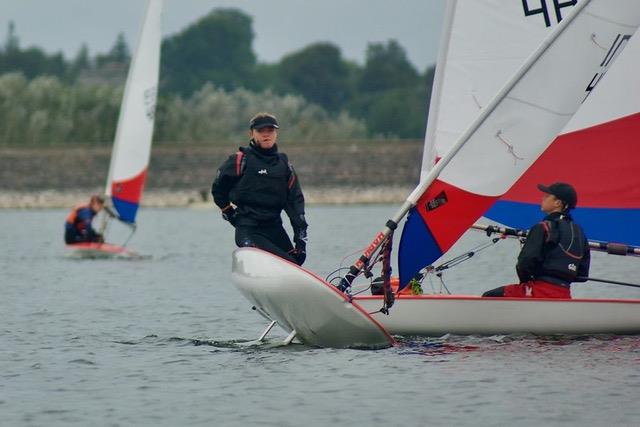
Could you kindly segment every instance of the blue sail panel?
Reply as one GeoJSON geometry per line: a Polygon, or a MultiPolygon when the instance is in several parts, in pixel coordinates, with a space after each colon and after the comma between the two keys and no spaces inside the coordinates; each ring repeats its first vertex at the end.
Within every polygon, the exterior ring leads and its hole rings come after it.
{"type": "MultiPolygon", "coordinates": [[[[583,207],[578,207],[570,212],[575,221],[582,226],[588,239],[601,241],[621,243],[636,246],[640,245],[640,209],[614,209],[583,207]]],[[[544,216],[539,204],[533,204],[501,200],[496,202],[493,207],[484,215],[488,218],[510,227],[528,229],[541,220],[544,216]]]]}
{"type": "Polygon", "coordinates": [[[114,197],[112,197],[112,202],[119,216],[119,219],[125,222],[134,224],[139,204],[130,202],[114,197]]]}
{"type": "Polygon", "coordinates": [[[404,225],[400,242],[398,256],[399,278],[400,282],[399,289],[404,288],[415,275],[423,268],[442,256],[442,252],[436,241],[416,208],[412,208],[404,225]]]}

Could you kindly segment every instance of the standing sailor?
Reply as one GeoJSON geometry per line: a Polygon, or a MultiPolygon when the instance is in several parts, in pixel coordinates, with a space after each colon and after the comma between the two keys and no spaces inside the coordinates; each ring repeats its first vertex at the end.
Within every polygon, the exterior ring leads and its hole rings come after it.
{"type": "Polygon", "coordinates": [[[483,297],[496,297],[571,298],[570,286],[572,282],[585,280],[580,278],[588,277],[590,262],[590,250],[588,242],[581,227],[573,221],[569,213],[577,204],[577,193],[571,185],[564,183],[554,183],[547,187],[541,184],[537,186],[544,194],[540,208],[548,215],[530,229],[525,243],[519,255],[516,268],[520,283],[504,286],[485,292],[483,297]]]}
{"type": "Polygon", "coordinates": [[[230,156],[218,170],[211,190],[215,204],[222,210],[222,217],[235,227],[235,242],[238,247],[258,247],[302,266],[306,257],[307,225],[304,214],[304,197],[296,174],[286,155],[278,150],[277,141],[279,125],[275,117],[268,113],[259,113],[250,120],[249,129],[250,141],[248,147],[241,147],[237,153],[230,156]],[[286,212],[290,220],[294,233],[295,249],[283,227],[281,216],[282,209],[286,212]]]}
{"type": "Polygon", "coordinates": [[[65,223],[65,243],[72,244],[88,242],[103,242],[103,236],[94,230],[92,226],[93,218],[104,208],[104,198],[98,195],[92,195],[88,204],[83,204],[75,207],[68,216],[65,223]]]}

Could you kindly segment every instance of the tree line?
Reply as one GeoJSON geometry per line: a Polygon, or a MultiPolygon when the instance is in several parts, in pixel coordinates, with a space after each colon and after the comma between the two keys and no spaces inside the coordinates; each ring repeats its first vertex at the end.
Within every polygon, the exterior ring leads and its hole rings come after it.
{"type": "MultiPolygon", "coordinates": [[[[434,69],[430,67],[421,74],[408,60],[404,49],[395,40],[368,44],[364,66],[344,59],[339,48],[331,43],[315,43],[284,57],[275,64],[259,63],[252,48],[254,36],[251,17],[236,9],[216,9],[182,31],[163,40],[162,47],[159,96],[154,137],[156,141],[195,142],[235,139],[246,130],[248,118],[256,111],[274,111],[285,124],[286,138],[302,139],[419,138],[423,137],[434,69]]],[[[14,25],[10,23],[5,43],[0,50],[0,143],[46,143],[71,142],[110,143],[113,138],[124,83],[131,54],[123,35],[119,33],[112,48],[105,54],[90,57],[87,45],[82,45],[74,59],[67,61],[61,53],[48,55],[36,47],[21,49],[14,25]]]]}

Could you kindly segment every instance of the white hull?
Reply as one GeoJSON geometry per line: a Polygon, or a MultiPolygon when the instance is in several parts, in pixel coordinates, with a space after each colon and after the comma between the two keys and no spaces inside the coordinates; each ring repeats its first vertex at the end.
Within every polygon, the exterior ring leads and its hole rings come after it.
{"type": "MultiPolygon", "coordinates": [[[[640,300],[571,299],[573,300],[548,299],[484,298],[475,296],[399,296],[388,314],[379,313],[371,315],[393,335],[440,336],[448,333],[462,335],[487,335],[521,333],[530,333],[542,335],[565,334],[640,334],[640,300]]],[[[353,300],[371,314],[382,307],[382,297],[364,296],[353,300]]]]}
{"type": "Polygon", "coordinates": [[[307,344],[323,347],[343,348],[347,347],[366,348],[384,348],[394,344],[393,338],[359,306],[350,303],[345,296],[320,278],[296,265],[267,252],[253,248],[240,248],[233,252],[232,282],[254,306],[288,332],[295,332],[295,336],[307,344]]]}

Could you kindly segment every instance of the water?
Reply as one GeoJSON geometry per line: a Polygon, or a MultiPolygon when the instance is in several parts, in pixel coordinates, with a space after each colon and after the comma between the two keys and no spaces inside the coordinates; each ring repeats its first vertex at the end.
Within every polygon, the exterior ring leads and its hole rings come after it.
{"type": "MultiPolygon", "coordinates": [[[[232,230],[213,209],[199,210],[142,210],[139,229],[129,246],[153,257],[143,261],[73,260],[63,257],[62,224],[67,212],[59,210],[29,211],[0,211],[0,283],[0,425],[13,426],[246,425],[275,426],[375,425],[406,426],[443,425],[570,425],[591,426],[640,424],[640,337],[601,336],[597,337],[445,337],[437,339],[402,339],[399,347],[376,351],[319,349],[298,345],[278,346],[285,334],[276,330],[263,345],[253,342],[266,325],[229,282],[232,230]]],[[[324,276],[337,267],[342,256],[365,246],[394,210],[393,206],[310,207],[309,211],[310,235],[308,267],[324,276]]],[[[515,279],[514,266],[518,244],[504,240],[445,274],[446,285],[454,292],[476,294],[515,279]]],[[[592,276],[632,281],[640,278],[640,260],[594,254],[592,276]]],[[[591,284],[575,287],[574,296],[640,297],[640,290],[611,285],[591,284]]],[[[456,255],[487,240],[481,233],[468,233],[452,251],[456,255]]],[[[126,236],[126,230],[113,227],[114,236],[126,236]]]]}

